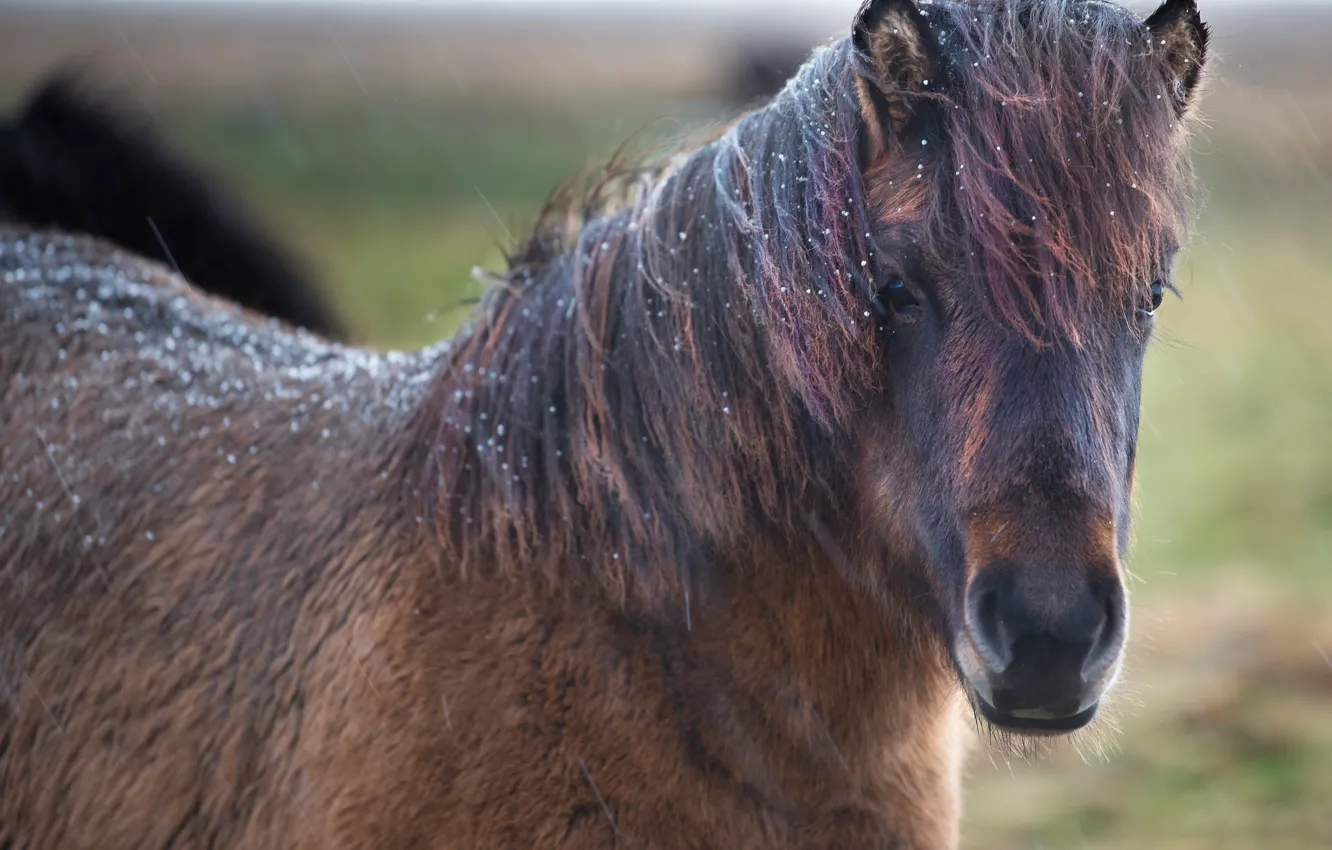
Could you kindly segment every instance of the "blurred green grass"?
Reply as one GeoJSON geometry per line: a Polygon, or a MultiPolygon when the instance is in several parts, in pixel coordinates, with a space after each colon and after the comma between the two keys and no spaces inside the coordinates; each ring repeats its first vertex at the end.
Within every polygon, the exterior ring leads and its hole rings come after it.
{"type": "MultiPolygon", "coordinates": [[[[1230,104],[1197,142],[1200,171],[1210,194],[1196,240],[1176,269],[1183,300],[1167,303],[1147,366],[1133,569],[1137,596],[1134,657],[1121,700],[1117,754],[1107,759],[1070,749],[1035,767],[978,756],[972,768],[964,846],[971,848],[1311,848],[1332,846],[1332,671],[1319,649],[1332,650],[1332,587],[1325,568],[1332,556],[1332,331],[1332,134],[1307,133],[1296,154],[1263,141],[1279,112],[1256,115],[1230,104]]],[[[333,113],[305,113],[297,109],[175,110],[161,121],[175,143],[243,193],[316,267],[363,342],[376,346],[411,347],[439,339],[454,328],[479,290],[469,275],[474,266],[497,268],[551,190],[640,130],[660,139],[711,115],[705,104],[608,103],[574,114],[557,110],[517,112],[496,107],[413,105],[378,97],[333,113]]]]}

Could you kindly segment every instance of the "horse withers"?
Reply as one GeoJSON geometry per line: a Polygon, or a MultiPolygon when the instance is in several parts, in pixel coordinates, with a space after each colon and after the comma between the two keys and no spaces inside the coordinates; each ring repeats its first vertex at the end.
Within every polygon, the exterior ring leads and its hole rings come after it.
{"type": "Polygon", "coordinates": [[[32,848],[506,847],[955,848],[968,706],[983,729],[1018,744],[1088,726],[1115,682],[1128,626],[1123,576],[1144,350],[1190,222],[1187,134],[1208,39],[1193,2],[1170,0],[1145,22],[1109,2],[1034,0],[916,3],[873,0],[858,15],[851,36],[819,50],[772,102],[667,166],[622,171],[553,203],[456,339],[415,354],[375,355],[253,320],[150,263],[88,238],[9,229],[0,238],[0,846],[32,848]]]}

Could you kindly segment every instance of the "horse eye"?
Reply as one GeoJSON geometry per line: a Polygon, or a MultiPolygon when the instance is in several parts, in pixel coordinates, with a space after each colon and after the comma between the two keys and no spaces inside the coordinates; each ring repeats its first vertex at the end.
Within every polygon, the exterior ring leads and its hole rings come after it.
{"type": "Polygon", "coordinates": [[[1155,280],[1150,285],[1150,306],[1139,307],[1139,313],[1144,317],[1152,317],[1162,304],[1166,287],[1165,283],[1160,280],[1155,280]]]}
{"type": "Polygon", "coordinates": [[[892,314],[900,320],[908,322],[917,320],[924,315],[924,309],[911,289],[902,277],[893,277],[878,292],[875,300],[880,312],[892,314]]]}

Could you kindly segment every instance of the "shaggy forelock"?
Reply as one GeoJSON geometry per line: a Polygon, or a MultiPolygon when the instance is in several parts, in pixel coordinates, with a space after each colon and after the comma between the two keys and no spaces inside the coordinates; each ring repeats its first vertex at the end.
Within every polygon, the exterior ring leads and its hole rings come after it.
{"type": "Polygon", "coordinates": [[[1107,299],[1123,302],[1161,276],[1174,248],[1186,239],[1191,224],[1190,175],[1179,108],[1161,50],[1139,18],[1116,4],[1075,0],[975,0],[969,3],[934,3],[922,9],[946,59],[939,154],[932,164],[933,199],[922,231],[940,258],[954,258],[950,272],[971,284],[1000,317],[1033,339],[1057,335],[1075,340],[1089,328],[1091,308],[1107,299]]]}

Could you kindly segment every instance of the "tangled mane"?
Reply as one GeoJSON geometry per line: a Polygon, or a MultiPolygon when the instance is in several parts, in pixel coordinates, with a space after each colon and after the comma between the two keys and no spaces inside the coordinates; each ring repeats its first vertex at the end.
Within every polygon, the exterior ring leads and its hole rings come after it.
{"type": "Polygon", "coordinates": [[[716,140],[659,168],[612,172],[579,204],[568,192],[550,204],[501,283],[486,294],[475,324],[462,332],[437,391],[436,413],[442,412],[433,450],[435,521],[447,550],[468,569],[528,563],[553,581],[567,562],[593,561],[616,591],[683,596],[712,548],[743,527],[791,524],[792,497],[829,498],[831,491],[816,473],[836,454],[830,436],[878,380],[878,349],[867,310],[873,290],[862,270],[871,259],[871,223],[856,146],[860,135],[851,46],[844,41],[818,51],[771,104],[738,120],[716,140]]]}
{"type": "Polygon", "coordinates": [[[934,2],[921,7],[944,61],[938,87],[936,137],[928,140],[940,154],[930,165],[932,195],[922,233],[932,256],[958,260],[946,266],[948,275],[968,283],[1004,321],[1038,344],[1061,337],[1077,343],[1098,298],[1125,304],[1136,290],[1143,298],[1151,282],[1168,278],[1167,261],[1191,230],[1193,181],[1186,149],[1187,134],[1178,131],[1198,57],[1180,57],[1185,69],[1179,74],[1143,22],[1122,6],[1097,0],[974,0],[967,2],[934,2]]]}
{"type": "Polygon", "coordinates": [[[716,554],[747,535],[787,541],[804,529],[808,512],[841,515],[852,414],[883,388],[883,349],[872,304],[882,264],[873,237],[898,207],[910,210],[923,247],[1009,324],[1035,341],[1052,330],[1075,341],[1093,300],[1146,289],[1187,223],[1186,165],[1172,129],[1183,112],[1141,21],[1104,2],[979,1],[921,5],[946,67],[919,102],[928,112],[922,156],[895,156],[889,166],[924,179],[882,180],[862,174],[866,129],[856,90],[867,64],[848,38],[818,50],[770,104],[741,118],[716,139],[661,166],[611,171],[587,194],[559,193],[452,347],[425,411],[431,463],[431,516],[446,556],[467,573],[523,571],[557,586],[588,578],[618,595],[684,605],[716,554]]]}

